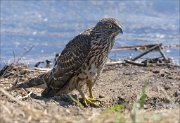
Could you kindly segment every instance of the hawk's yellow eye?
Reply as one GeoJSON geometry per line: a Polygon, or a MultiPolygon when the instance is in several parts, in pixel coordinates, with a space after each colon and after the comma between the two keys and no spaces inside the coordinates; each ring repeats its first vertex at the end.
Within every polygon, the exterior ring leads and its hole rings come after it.
{"type": "Polygon", "coordinates": [[[110,24],[107,26],[110,28],[112,28],[112,25],[110,24]]]}

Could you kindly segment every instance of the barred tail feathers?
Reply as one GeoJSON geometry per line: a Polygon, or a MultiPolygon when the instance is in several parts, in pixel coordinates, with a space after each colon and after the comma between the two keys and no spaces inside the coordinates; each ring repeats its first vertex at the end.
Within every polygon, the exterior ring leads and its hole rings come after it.
{"type": "Polygon", "coordinates": [[[29,88],[33,87],[46,88],[46,84],[48,81],[48,77],[49,79],[50,72],[42,74],[37,77],[31,79],[19,84],[16,84],[13,88],[12,86],[13,89],[24,88],[29,88]]]}

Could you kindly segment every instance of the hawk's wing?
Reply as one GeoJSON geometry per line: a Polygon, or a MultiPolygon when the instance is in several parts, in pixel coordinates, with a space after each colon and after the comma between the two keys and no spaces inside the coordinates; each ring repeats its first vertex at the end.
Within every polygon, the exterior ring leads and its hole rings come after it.
{"type": "Polygon", "coordinates": [[[60,77],[66,73],[68,73],[72,71],[74,72],[75,71],[81,66],[88,54],[90,50],[90,39],[88,35],[85,35],[81,34],[77,36],[67,44],[65,49],[64,49],[59,57],[58,56],[57,62],[55,66],[56,67],[56,71],[57,77],[60,77]]]}
{"type": "Polygon", "coordinates": [[[47,83],[47,87],[42,94],[44,96],[54,96],[57,92],[60,89],[66,85],[66,84],[73,76],[78,70],[85,61],[88,54],[90,50],[91,46],[91,44],[90,33],[85,32],[77,36],[68,43],[65,48],[57,59],[57,61],[53,69],[52,70],[51,75],[50,73],[51,78],[47,83]]]}

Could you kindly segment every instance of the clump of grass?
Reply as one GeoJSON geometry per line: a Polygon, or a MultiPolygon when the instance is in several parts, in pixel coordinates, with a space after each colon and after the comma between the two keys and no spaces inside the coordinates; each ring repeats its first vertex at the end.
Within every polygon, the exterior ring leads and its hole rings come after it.
{"type": "Polygon", "coordinates": [[[145,100],[147,96],[146,94],[147,82],[148,81],[145,81],[144,86],[143,86],[140,98],[138,100],[139,105],[140,103],[140,108],[143,108],[144,106],[145,100]]]}
{"type": "Polygon", "coordinates": [[[120,112],[124,107],[123,105],[117,105],[119,104],[113,106],[109,109],[116,112],[120,112]]]}
{"type": "Polygon", "coordinates": [[[134,103],[133,108],[131,112],[131,116],[133,123],[143,122],[142,121],[142,119],[140,115],[140,111],[139,110],[144,107],[145,100],[147,96],[146,94],[147,82],[146,80],[144,83],[144,85],[142,89],[142,93],[141,91],[140,97],[137,98],[137,103],[134,103]]]}
{"type": "MultiPolygon", "coordinates": [[[[126,104],[126,103],[123,104],[119,105],[121,104],[117,104],[111,107],[106,109],[99,115],[95,118],[94,122],[98,122],[100,120],[106,119],[107,116],[108,118],[108,116],[113,114],[114,115],[113,120],[112,122],[117,123],[123,123],[123,119],[121,117],[121,111],[125,108],[126,104]]],[[[103,120],[102,122],[104,122],[103,120]]]]}
{"type": "Polygon", "coordinates": [[[114,113],[115,117],[113,121],[115,123],[124,123],[125,121],[121,116],[121,112],[125,107],[126,103],[123,105],[115,105],[111,108],[113,112],[114,110],[115,114],[114,113]]]}

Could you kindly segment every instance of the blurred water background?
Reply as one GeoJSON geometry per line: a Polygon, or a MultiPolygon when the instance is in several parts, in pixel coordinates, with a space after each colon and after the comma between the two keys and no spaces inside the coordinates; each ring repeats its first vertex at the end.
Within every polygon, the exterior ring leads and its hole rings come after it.
{"type": "MultiPolygon", "coordinates": [[[[13,62],[15,56],[16,59],[22,55],[27,50],[33,46],[32,50],[22,57],[21,62],[29,64],[31,66],[37,62],[42,61],[47,59],[52,60],[57,52],[61,52],[67,43],[75,36],[86,29],[93,26],[102,18],[107,17],[111,17],[119,19],[123,26],[124,34],[117,37],[114,48],[124,46],[161,43],[169,48],[164,49],[164,51],[168,57],[171,57],[175,63],[179,64],[180,48],[180,36],[179,32],[180,24],[179,10],[180,12],[179,0],[136,0],[98,1],[94,0],[92,1],[76,0],[72,1],[50,0],[1,0],[0,22],[1,40],[1,54],[0,68],[5,64],[13,62]]],[[[115,60],[121,60],[140,53],[140,51],[131,51],[113,51],[109,54],[109,58],[115,60]]],[[[156,57],[160,54],[154,52],[145,57],[156,57]]]]}

